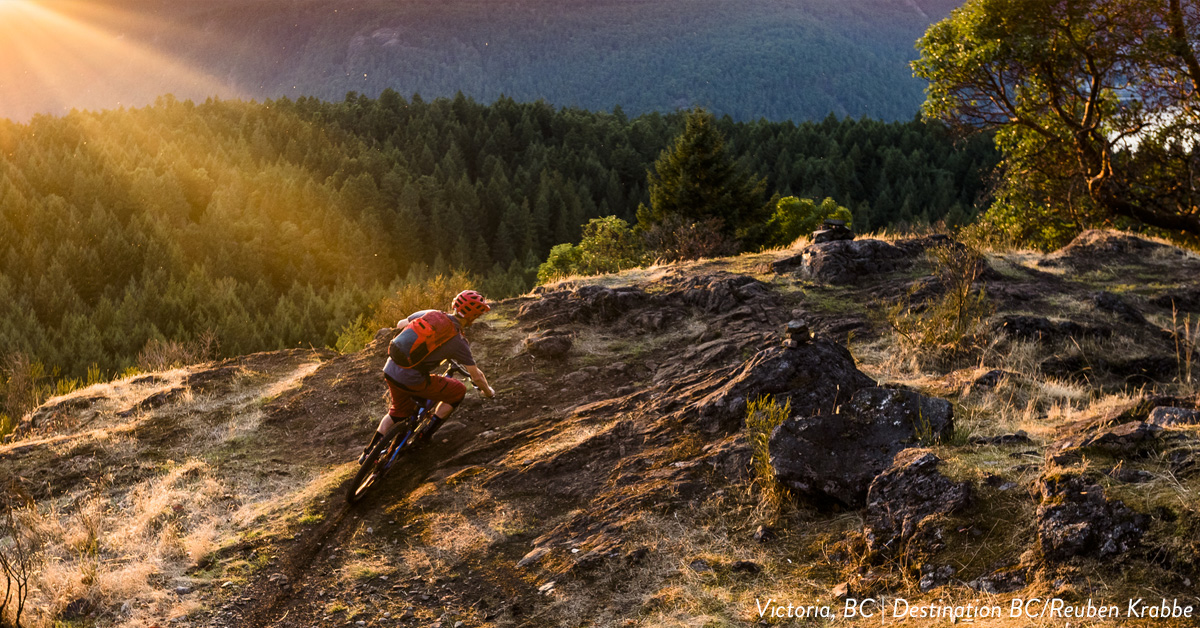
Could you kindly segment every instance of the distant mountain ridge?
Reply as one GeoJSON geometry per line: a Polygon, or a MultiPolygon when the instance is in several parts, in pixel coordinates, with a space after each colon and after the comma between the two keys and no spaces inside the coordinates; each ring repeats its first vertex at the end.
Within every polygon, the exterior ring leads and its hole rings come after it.
{"type": "Polygon", "coordinates": [[[110,11],[92,9],[76,18],[189,69],[187,76],[115,62],[79,78],[87,94],[74,103],[58,91],[21,81],[22,93],[0,100],[0,116],[22,119],[34,113],[148,103],[163,92],[197,100],[212,95],[261,99],[304,95],[339,101],[350,91],[375,96],[386,88],[425,97],[452,96],[458,92],[488,103],[503,94],[520,101],[544,100],[556,106],[608,111],[619,104],[630,115],[699,106],[740,119],[820,119],[829,114],[897,120],[913,117],[923,97],[923,83],[912,77],[907,63],[916,56],[912,45],[930,23],[944,17],[959,3],[951,0],[771,0],[749,3],[734,0],[555,2],[540,0],[413,0],[401,3],[370,0],[351,4],[334,0],[286,0],[175,2],[160,0],[100,0],[110,11]],[[104,101],[99,95],[140,75],[137,88],[104,101]]]}

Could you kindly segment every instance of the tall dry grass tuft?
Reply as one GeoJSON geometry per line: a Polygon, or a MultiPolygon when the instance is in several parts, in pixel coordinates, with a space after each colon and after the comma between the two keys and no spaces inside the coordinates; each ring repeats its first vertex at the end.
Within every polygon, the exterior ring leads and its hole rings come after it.
{"type": "Polygon", "coordinates": [[[101,483],[57,507],[49,507],[38,513],[34,531],[41,545],[44,562],[38,573],[34,601],[46,622],[52,622],[69,609],[74,613],[84,609],[96,613],[101,620],[128,625],[150,625],[180,613],[179,600],[168,592],[170,582],[185,578],[185,571],[215,549],[216,531],[227,514],[218,503],[228,489],[214,477],[215,473],[202,461],[195,460],[174,466],[165,473],[148,478],[127,492],[111,492],[101,483]]]}
{"type": "Polygon", "coordinates": [[[215,332],[207,330],[196,339],[188,342],[155,338],[149,339],[137,358],[137,366],[141,371],[148,372],[162,371],[207,361],[215,358],[219,353],[220,342],[215,332]]]}
{"type": "Polygon", "coordinates": [[[746,423],[752,454],[752,469],[754,476],[753,484],[759,488],[765,505],[775,512],[779,511],[787,501],[787,489],[777,482],[770,460],[769,445],[770,435],[776,427],[789,418],[790,412],[790,399],[781,406],[773,397],[764,396],[748,402],[746,423]]]}
{"type": "Polygon", "coordinates": [[[934,274],[943,293],[928,303],[913,303],[913,296],[921,284],[915,285],[907,297],[884,309],[886,321],[898,335],[903,349],[919,359],[940,363],[950,363],[980,348],[983,337],[983,321],[995,311],[983,289],[975,286],[986,266],[982,254],[978,249],[961,245],[933,247],[928,253],[934,266],[934,274]]]}
{"type": "Polygon", "coordinates": [[[1190,387],[1194,382],[1193,369],[1200,339],[1200,320],[1193,322],[1190,313],[1180,321],[1178,310],[1172,301],[1172,323],[1171,334],[1174,340],[1178,370],[1178,379],[1181,384],[1190,387]]]}

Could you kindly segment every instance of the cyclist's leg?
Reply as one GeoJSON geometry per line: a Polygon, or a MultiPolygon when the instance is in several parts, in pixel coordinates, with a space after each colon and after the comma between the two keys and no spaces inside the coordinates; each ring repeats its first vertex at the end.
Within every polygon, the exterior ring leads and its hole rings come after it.
{"type": "Polygon", "coordinates": [[[444,419],[452,413],[465,397],[467,387],[463,383],[453,378],[436,375],[431,375],[424,388],[417,394],[437,403],[434,409],[435,415],[440,419],[444,419]]]}
{"type": "Polygon", "coordinates": [[[399,386],[390,379],[385,377],[390,399],[390,406],[389,410],[380,421],[376,431],[372,437],[372,441],[366,447],[360,457],[360,463],[370,451],[387,433],[397,421],[404,421],[416,411],[416,404],[412,393],[399,386]]]}

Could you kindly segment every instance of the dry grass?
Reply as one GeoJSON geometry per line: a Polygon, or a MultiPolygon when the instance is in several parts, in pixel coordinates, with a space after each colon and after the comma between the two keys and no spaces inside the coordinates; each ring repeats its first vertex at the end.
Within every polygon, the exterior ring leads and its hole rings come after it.
{"type": "Polygon", "coordinates": [[[216,505],[228,489],[202,460],[190,460],[148,479],[125,492],[109,491],[102,484],[70,495],[61,502],[40,508],[34,527],[44,548],[44,561],[33,600],[38,611],[38,625],[47,625],[70,605],[107,614],[118,608],[115,618],[127,626],[150,626],[159,617],[171,617],[185,611],[176,608],[177,599],[164,591],[163,583],[188,581],[183,572],[202,556],[214,549],[223,514],[216,505]]]}

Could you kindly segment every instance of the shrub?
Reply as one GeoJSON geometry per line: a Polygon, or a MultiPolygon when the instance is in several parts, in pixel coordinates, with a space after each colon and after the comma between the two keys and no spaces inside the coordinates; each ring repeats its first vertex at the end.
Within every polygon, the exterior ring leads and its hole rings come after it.
{"type": "Polygon", "coordinates": [[[8,486],[0,486],[0,577],[4,580],[3,593],[0,597],[0,626],[20,626],[30,588],[30,580],[36,568],[35,559],[37,552],[32,535],[23,523],[24,519],[21,515],[32,513],[32,500],[11,481],[8,486]]]}
{"type": "Polygon", "coordinates": [[[799,199],[793,195],[781,199],[777,202],[775,210],[768,222],[765,243],[767,247],[777,247],[788,246],[797,239],[818,229],[827,218],[845,221],[849,225],[852,221],[852,215],[849,209],[839,205],[831,198],[826,198],[818,204],[814,199],[799,199]]]}
{"type": "Polygon", "coordinates": [[[166,370],[203,362],[213,359],[218,355],[220,344],[215,332],[210,330],[203,333],[196,340],[188,342],[158,338],[150,338],[137,357],[137,367],[144,372],[150,372],[166,370]]]}
{"type": "Polygon", "coordinates": [[[399,321],[415,312],[428,309],[449,309],[455,296],[461,291],[473,288],[478,283],[475,277],[463,271],[454,271],[449,274],[430,274],[423,268],[417,267],[410,271],[404,282],[398,285],[392,294],[375,305],[368,316],[360,315],[340,331],[334,347],[340,353],[352,353],[363,349],[379,329],[395,327],[399,321]]]}
{"type": "Polygon", "coordinates": [[[644,236],[650,257],[665,262],[726,256],[736,254],[740,249],[740,244],[726,235],[722,220],[717,217],[696,222],[691,222],[680,216],[672,216],[646,230],[644,236]]]}
{"type": "Polygon", "coordinates": [[[907,296],[885,310],[888,323],[899,335],[903,345],[920,356],[942,361],[954,359],[967,353],[976,346],[984,319],[991,315],[994,309],[982,288],[976,288],[975,284],[986,266],[981,253],[975,248],[958,244],[932,248],[928,253],[934,265],[934,275],[941,289],[941,295],[926,303],[913,303],[913,292],[922,285],[917,283],[907,296]]]}
{"type": "Polygon", "coordinates": [[[579,245],[561,244],[553,247],[546,262],[538,268],[538,282],[544,283],[572,275],[592,275],[610,273],[641,265],[645,260],[644,246],[627,222],[614,215],[590,220],[583,228],[583,235],[579,245]]]}

